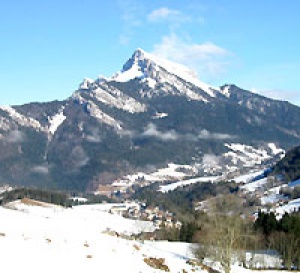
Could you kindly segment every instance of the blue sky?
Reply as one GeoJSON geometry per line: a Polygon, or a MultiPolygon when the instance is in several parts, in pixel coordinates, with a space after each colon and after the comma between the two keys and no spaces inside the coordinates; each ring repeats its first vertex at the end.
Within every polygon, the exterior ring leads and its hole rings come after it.
{"type": "Polygon", "coordinates": [[[202,81],[217,86],[232,82],[243,88],[274,98],[282,99],[300,105],[300,83],[299,79],[300,63],[300,18],[300,1],[296,0],[243,0],[191,0],[187,1],[177,0],[154,0],[150,1],[130,0],[112,0],[108,1],[90,0],[16,0],[1,2],[0,31],[1,42],[0,47],[0,105],[11,105],[37,101],[41,102],[67,98],[74,92],[84,77],[95,78],[99,75],[109,76],[120,69],[136,48],[141,48],[147,51],[186,65],[195,70],[202,81]]]}

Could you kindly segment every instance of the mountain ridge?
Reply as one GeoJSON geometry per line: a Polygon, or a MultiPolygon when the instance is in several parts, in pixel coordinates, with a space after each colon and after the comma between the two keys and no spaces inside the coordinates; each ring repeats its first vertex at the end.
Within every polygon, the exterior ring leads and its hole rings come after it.
{"type": "MultiPolygon", "coordinates": [[[[277,148],[288,149],[298,144],[300,139],[300,108],[289,103],[273,100],[240,88],[234,85],[224,85],[218,88],[212,87],[185,73],[190,70],[182,66],[162,61],[138,48],[125,64],[122,70],[109,78],[85,79],[67,100],[44,103],[33,103],[17,106],[1,106],[0,111],[0,146],[2,150],[0,157],[0,182],[24,185],[36,185],[42,187],[88,190],[97,188],[99,184],[106,184],[138,171],[165,167],[170,163],[194,165],[200,166],[205,155],[215,155],[222,167],[218,172],[230,172],[246,165],[243,159],[239,159],[238,154],[247,153],[230,149],[234,147],[251,147],[252,151],[265,151],[269,156],[262,156],[261,164],[270,164],[271,157],[276,155],[268,147],[268,143],[272,143],[277,148]],[[169,71],[177,65],[177,70],[169,71]]],[[[259,161],[250,160],[257,167],[259,161]]]]}

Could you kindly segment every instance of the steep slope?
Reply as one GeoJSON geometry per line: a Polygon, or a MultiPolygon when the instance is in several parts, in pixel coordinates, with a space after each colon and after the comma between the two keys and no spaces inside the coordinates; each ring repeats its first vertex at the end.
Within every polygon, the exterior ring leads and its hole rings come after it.
{"type": "Polygon", "coordinates": [[[185,164],[197,167],[199,173],[214,174],[262,164],[269,164],[275,154],[283,154],[279,148],[287,149],[298,144],[300,139],[300,108],[286,102],[277,101],[257,95],[233,85],[225,85],[221,87],[212,87],[200,81],[191,70],[181,65],[162,60],[138,48],[120,71],[109,78],[85,79],[71,96],[64,101],[55,101],[47,103],[34,103],[18,106],[0,108],[0,182],[16,184],[35,185],[42,187],[86,190],[96,188],[100,184],[110,183],[126,175],[141,171],[147,173],[156,169],[165,167],[168,163],[185,164]],[[207,159],[213,156],[219,167],[210,168],[207,159]],[[246,159],[249,155],[253,156],[251,160],[246,159]],[[243,146],[243,150],[236,149],[243,146]]]}

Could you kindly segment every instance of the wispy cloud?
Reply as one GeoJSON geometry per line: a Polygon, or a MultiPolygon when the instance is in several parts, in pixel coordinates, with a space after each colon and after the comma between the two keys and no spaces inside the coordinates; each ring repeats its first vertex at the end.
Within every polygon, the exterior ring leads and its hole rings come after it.
{"type": "Polygon", "coordinates": [[[243,75],[235,80],[238,85],[249,90],[253,92],[273,99],[280,100],[289,101],[297,105],[300,105],[300,91],[298,87],[293,84],[294,80],[296,76],[300,62],[279,62],[275,59],[273,62],[265,63],[258,66],[254,68],[247,73],[247,78],[243,79],[243,75]]]}
{"type": "Polygon", "coordinates": [[[284,90],[274,89],[270,90],[253,88],[252,87],[251,92],[259,94],[263,96],[277,100],[290,101],[291,101],[294,103],[299,105],[300,103],[300,91],[294,90],[284,90]]]}
{"type": "Polygon", "coordinates": [[[86,140],[89,142],[97,143],[101,142],[101,136],[99,130],[95,128],[92,128],[91,132],[85,136],[86,140]]]}
{"type": "Polygon", "coordinates": [[[25,134],[22,132],[18,130],[12,130],[14,131],[10,131],[8,135],[5,138],[6,141],[10,143],[20,143],[25,141],[25,134]]]}
{"type": "Polygon", "coordinates": [[[155,124],[151,123],[145,128],[145,129],[143,133],[138,136],[147,137],[154,137],[159,139],[163,141],[170,141],[183,140],[190,141],[194,142],[200,140],[198,139],[214,140],[218,140],[235,139],[236,137],[237,136],[227,134],[217,133],[210,132],[206,130],[201,130],[199,134],[181,134],[177,132],[174,130],[162,131],[158,130],[155,124]]]}
{"type": "Polygon", "coordinates": [[[225,74],[227,68],[229,64],[229,59],[227,58],[233,54],[225,49],[215,44],[210,42],[206,42],[201,44],[197,44],[192,42],[187,39],[185,40],[180,37],[174,32],[161,38],[161,42],[154,45],[153,54],[169,60],[177,62],[183,64],[196,71],[200,78],[205,78],[205,80],[210,80],[215,79],[225,74]]]}
{"type": "Polygon", "coordinates": [[[206,139],[221,140],[231,139],[236,138],[236,136],[227,134],[217,133],[213,133],[208,131],[204,129],[203,131],[202,129],[198,136],[198,138],[202,139],[206,139]]]}
{"type": "Polygon", "coordinates": [[[147,16],[148,21],[153,23],[154,22],[159,22],[166,21],[172,23],[179,23],[191,21],[191,17],[190,19],[188,16],[177,10],[171,9],[166,7],[163,7],[156,9],[149,13],[147,16]]]}
{"type": "Polygon", "coordinates": [[[176,130],[171,130],[164,132],[158,131],[156,125],[152,123],[150,123],[142,134],[142,136],[151,137],[155,137],[164,141],[173,141],[177,140],[180,136],[179,134],[174,131],[176,130]]]}
{"type": "Polygon", "coordinates": [[[213,166],[218,165],[220,164],[221,158],[220,156],[217,156],[213,154],[204,154],[202,161],[202,164],[205,165],[213,166]]]}
{"type": "Polygon", "coordinates": [[[137,1],[131,0],[122,0],[118,1],[118,5],[121,11],[121,19],[123,23],[122,27],[122,31],[120,36],[119,38],[119,42],[124,45],[128,44],[132,38],[133,37],[135,28],[136,28],[141,25],[141,16],[138,16],[141,14],[140,9],[141,9],[137,1]]]}
{"type": "Polygon", "coordinates": [[[48,166],[40,165],[38,165],[34,167],[31,169],[32,172],[45,175],[49,174],[49,170],[48,166]]]}
{"type": "Polygon", "coordinates": [[[75,167],[80,168],[84,166],[88,163],[90,158],[89,158],[84,150],[81,146],[75,146],[71,152],[71,157],[73,161],[74,162],[72,162],[75,167]]]}

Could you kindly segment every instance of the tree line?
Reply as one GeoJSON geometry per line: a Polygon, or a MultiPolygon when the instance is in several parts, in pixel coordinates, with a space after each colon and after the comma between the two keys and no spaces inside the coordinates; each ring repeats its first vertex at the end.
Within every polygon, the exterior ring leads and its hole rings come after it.
{"type": "Polygon", "coordinates": [[[289,270],[294,268],[300,269],[300,212],[295,212],[290,214],[286,213],[278,220],[273,212],[266,213],[260,211],[254,225],[255,229],[259,231],[263,234],[264,242],[266,247],[275,249],[279,252],[282,257],[284,267],[289,270]]]}
{"type": "Polygon", "coordinates": [[[23,188],[17,188],[10,191],[3,192],[0,196],[0,204],[3,205],[13,201],[18,200],[25,198],[33,199],[37,201],[45,202],[54,204],[66,207],[71,207],[72,205],[72,200],[69,199],[69,195],[65,193],[61,192],[51,191],[32,188],[25,188],[21,187],[23,188]]]}

